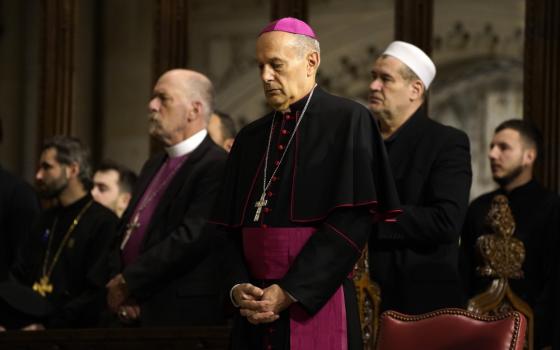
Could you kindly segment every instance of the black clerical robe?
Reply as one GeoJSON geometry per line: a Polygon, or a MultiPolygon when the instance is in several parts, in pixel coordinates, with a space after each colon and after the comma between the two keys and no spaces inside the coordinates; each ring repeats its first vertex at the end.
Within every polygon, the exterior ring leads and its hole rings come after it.
{"type": "Polygon", "coordinates": [[[545,189],[533,180],[508,193],[500,189],[480,196],[470,204],[462,235],[461,248],[461,268],[466,290],[470,298],[486,290],[489,286],[491,279],[478,276],[475,269],[481,262],[477,256],[476,239],[482,235],[492,233],[491,229],[486,226],[486,218],[493,199],[496,195],[501,194],[507,197],[516,225],[514,237],[522,241],[525,247],[525,259],[522,267],[525,277],[518,280],[512,279],[509,283],[514,292],[532,307],[536,318],[535,327],[535,348],[550,344],[552,316],[549,312],[552,308],[552,300],[557,297],[550,299],[549,288],[554,284],[553,275],[557,261],[560,226],[560,198],[555,194],[545,189]]]}
{"type": "Polygon", "coordinates": [[[59,328],[90,327],[98,324],[100,311],[105,307],[105,286],[109,277],[107,261],[110,246],[116,237],[116,227],[118,219],[112,211],[93,201],[89,194],[66,207],[58,206],[47,210],[41,214],[12,272],[15,278],[30,289],[43,276],[45,257],[48,250],[47,269],[51,265],[55,255],[70,227],[81,211],[86,208],[62,250],[50,276],[53,291],[45,295],[53,308],[52,312],[44,319],[34,321],[43,322],[47,328],[59,328]]]}
{"type": "Polygon", "coordinates": [[[14,262],[22,244],[25,240],[35,219],[38,215],[40,210],[38,200],[32,188],[24,182],[8,172],[0,166],[0,281],[5,280],[8,275],[8,271],[10,267],[14,262]]]}
{"type": "MultiPolygon", "coordinates": [[[[306,112],[302,113],[308,96],[290,106],[288,113],[273,112],[245,127],[237,137],[228,161],[224,183],[218,198],[212,221],[227,229],[236,249],[231,251],[238,264],[232,264],[232,283],[250,282],[263,288],[275,282],[297,300],[297,304],[310,315],[315,315],[343,284],[346,309],[348,344],[350,349],[361,348],[359,323],[353,285],[348,277],[368,238],[375,212],[379,219],[397,205],[396,196],[380,135],[370,113],[359,104],[331,95],[316,87],[306,112]],[[244,264],[242,231],[247,228],[266,228],[303,228],[316,229],[297,256],[287,273],[281,278],[274,280],[257,280],[244,264]],[[256,204],[263,192],[263,174],[266,162],[266,180],[272,182],[265,192],[267,204],[255,222],[256,204]],[[300,127],[294,131],[301,117],[300,127]]],[[[287,310],[281,314],[280,320],[268,325],[253,326],[238,316],[233,333],[233,348],[290,348],[290,330],[287,310]]]]}
{"type": "Polygon", "coordinates": [[[381,311],[389,309],[412,314],[418,314],[444,307],[461,307],[464,303],[458,268],[459,237],[467,208],[472,175],[470,159],[469,142],[466,133],[428,118],[422,106],[385,142],[403,213],[398,218],[398,223],[391,225],[381,223],[375,227],[369,246],[371,276],[381,287],[381,311]]]}

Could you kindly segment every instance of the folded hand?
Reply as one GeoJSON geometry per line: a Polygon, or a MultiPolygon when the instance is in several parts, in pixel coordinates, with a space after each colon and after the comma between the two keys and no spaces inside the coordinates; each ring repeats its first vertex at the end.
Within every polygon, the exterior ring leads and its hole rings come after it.
{"type": "Polygon", "coordinates": [[[126,283],[122,274],[118,274],[109,281],[106,286],[107,290],[107,301],[109,309],[114,313],[120,312],[119,308],[125,303],[125,301],[129,298],[130,294],[126,283]]]}

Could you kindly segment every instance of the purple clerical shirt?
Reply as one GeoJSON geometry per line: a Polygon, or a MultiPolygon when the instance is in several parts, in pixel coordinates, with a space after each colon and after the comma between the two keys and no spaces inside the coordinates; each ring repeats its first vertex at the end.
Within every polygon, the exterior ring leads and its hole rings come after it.
{"type": "Polygon", "coordinates": [[[143,240],[152,217],[166,189],[181,166],[189,155],[185,155],[177,157],[168,157],[151,181],[147,189],[137,203],[132,216],[130,218],[127,227],[134,227],[129,235],[127,230],[123,243],[121,257],[124,268],[132,263],[138,258],[143,240]],[[134,218],[138,218],[136,223],[134,218]]]}

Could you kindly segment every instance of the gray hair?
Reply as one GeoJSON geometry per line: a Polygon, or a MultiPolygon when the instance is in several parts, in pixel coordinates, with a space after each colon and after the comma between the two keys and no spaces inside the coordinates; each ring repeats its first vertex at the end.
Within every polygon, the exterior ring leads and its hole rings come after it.
{"type": "Polygon", "coordinates": [[[188,74],[188,77],[185,81],[184,87],[186,96],[190,99],[200,101],[203,106],[203,114],[206,122],[208,122],[214,110],[214,105],[215,93],[213,85],[211,81],[204,75],[197,72],[191,71],[194,74],[188,74]]]}
{"type": "Polygon", "coordinates": [[[298,52],[300,58],[304,57],[308,53],[314,51],[320,55],[320,46],[319,41],[315,39],[304,35],[296,34],[294,36],[295,40],[293,41],[293,45],[297,48],[298,52]]]}
{"type": "Polygon", "coordinates": [[[56,151],[56,159],[59,164],[70,165],[74,163],[78,164],[79,168],[78,178],[86,190],[92,189],[92,169],[89,150],[81,142],[78,138],[59,135],[57,135],[46,140],[43,145],[41,151],[44,151],[53,147],[56,151]]]}

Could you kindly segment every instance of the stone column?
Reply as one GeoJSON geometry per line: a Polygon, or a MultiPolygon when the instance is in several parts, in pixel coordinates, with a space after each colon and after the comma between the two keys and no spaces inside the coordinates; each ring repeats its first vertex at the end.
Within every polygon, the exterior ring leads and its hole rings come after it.
{"type": "Polygon", "coordinates": [[[429,55],[431,55],[433,30],[433,0],[395,0],[395,39],[409,42],[417,46],[429,55]]]}
{"type": "MultiPolygon", "coordinates": [[[[187,68],[189,59],[189,32],[188,28],[189,22],[189,0],[156,0],[155,29],[155,35],[153,69],[153,87],[161,74],[168,70],[175,68],[187,68]]],[[[161,144],[152,138],[150,144],[150,153],[153,153],[161,149],[161,144]]]]}
{"type": "Polygon", "coordinates": [[[40,88],[40,103],[38,139],[40,144],[45,138],[58,134],[70,135],[72,126],[73,99],[72,101],[73,85],[75,17],[76,5],[75,0],[42,0],[42,12],[41,64],[42,70],[40,88]]]}
{"type": "Polygon", "coordinates": [[[189,0],[156,0],[155,33],[154,57],[153,66],[153,81],[156,82],[158,77],[164,72],[170,69],[177,68],[187,68],[189,59],[188,55],[189,41],[189,34],[188,30],[189,20],[189,0]]]}
{"type": "Polygon", "coordinates": [[[560,2],[556,0],[526,0],[525,50],[524,65],[524,118],[531,121],[541,130],[543,137],[543,147],[541,160],[537,167],[536,176],[544,186],[556,192],[560,191],[560,164],[559,160],[560,154],[558,144],[560,137],[560,26],[557,19],[560,18],[560,2]]]}
{"type": "Polygon", "coordinates": [[[273,20],[284,17],[294,17],[306,21],[308,20],[308,0],[271,0],[271,20],[273,20]]]}

